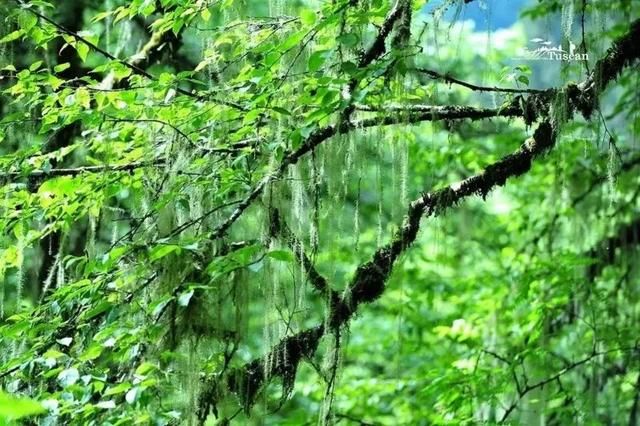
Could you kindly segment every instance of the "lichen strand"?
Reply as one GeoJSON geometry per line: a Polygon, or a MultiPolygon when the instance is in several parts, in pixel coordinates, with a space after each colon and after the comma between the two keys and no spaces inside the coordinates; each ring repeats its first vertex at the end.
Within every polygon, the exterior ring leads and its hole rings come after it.
{"type": "Polygon", "coordinates": [[[574,7],[573,0],[563,2],[561,13],[561,28],[563,37],[565,41],[571,40],[572,26],[574,15],[574,7]]]}
{"type": "Polygon", "coordinates": [[[329,376],[320,412],[319,423],[322,426],[331,425],[335,424],[335,420],[332,409],[335,396],[335,390],[338,378],[338,374],[341,362],[341,330],[335,330],[331,347],[326,352],[323,369],[329,372],[329,376]]]}
{"type": "Polygon", "coordinates": [[[576,86],[572,85],[569,85],[566,90],[559,90],[553,99],[551,109],[553,120],[556,126],[560,126],[567,122],[573,115],[576,108],[581,111],[584,117],[588,119],[592,111],[591,110],[593,103],[585,99],[582,93],[576,94],[572,92],[576,86]],[[580,108],[576,102],[583,103],[584,107],[580,108]]]}

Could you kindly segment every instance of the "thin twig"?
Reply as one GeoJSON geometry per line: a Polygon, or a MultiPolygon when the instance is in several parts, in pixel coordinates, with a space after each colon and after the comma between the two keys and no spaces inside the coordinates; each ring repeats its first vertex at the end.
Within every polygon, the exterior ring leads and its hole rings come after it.
{"type": "Polygon", "coordinates": [[[552,89],[543,90],[535,89],[520,89],[496,87],[481,86],[463,81],[453,77],[448,74],[443,74],[436,71],[424,68],[420,68],[416,71],[427,75],[432,78],[442,80],[451,84],[456,84],[475,91],[486,92],[516,93],[521,94],[525,93],[532,94],[543,94],[552,89]]]}

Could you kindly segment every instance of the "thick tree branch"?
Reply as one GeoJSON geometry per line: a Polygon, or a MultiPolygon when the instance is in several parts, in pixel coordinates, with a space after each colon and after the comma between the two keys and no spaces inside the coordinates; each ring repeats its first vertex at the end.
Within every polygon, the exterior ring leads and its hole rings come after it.
{"type": "MultiPolygon", "coordinates": [[[[478,108],[467,106],[459,106],[455,105],[447,106],[416,105],[398,106],[386,106],[379,109],[388,113],[380,117],[376,117],[368,118],[353,122],[354,129],[397,124],[405,124],[429,121],[457,120],[466,119],[477,120],[495,117],[522,117],[524,113],[518,101],[514,101],[504,107],[498,108],[478,108]],[[398,114],[388,115],[389,111],[397,111],[398,114]]],[[[376,109],[366,106],[357,106],[356,109],[364,111],[377,111],[376,109]]]]}
{"type": "Polygon", "coordinates": [[[374,41],[364,54],[361,57],[358,66],[361,68],[365,68],[379,58],[385,51],[385,44],[387,39],[394,27],[396,23],[401,17],[405,6],[406,0],[397,0],[380,28],[374,41]]]}
{"type": "MultiPolygon", "coordinates": [[[[411,122],[469,118],[478,119],[500,116],[513,117],[522,116],[527,124],[531,124],[538,118],[547,114],[553,98],[559,91],[555,89],[540,91],[533,91],[532,95],[524,101],[522,107],[518,103],[519,97],[503,109],[478,109],[463,106],[455,107],[436,107],[431,111],[409,116],[408,118],[396,117],[373,118],[353,123],[349,118],[355,108],[354,104],[342,113],[338,124],[313,131],[299,148],[286,154],[278,167],[259,182],[231,214],[211,234],[211,239],[221,238],[263,192],[268,185],[280,177],[289,166],[295,164],[302,157],[333,136],[346,133],[359,126],[370,127],[380,125],[411,122]]],[[[579,87],[571,84],[565,90],[569,98],[569,116],[577,107],[584,115],[584,95],[579,87]]],[[[378,40],[385,39],[389,32],[384,33],[389,24],[382,27],[376,40],[360,61],[360,66],[366,66],[382,54],[378,40]]],[[[639,21],[635,21],[628,34],[616,41],[607,54],[620,58],[620,49],[628,48],[628,42],[619,42],[630,37],[640,37],[639,21]]],[[[639,56],[636,47],[629,50],[629,60],[618,59],[615,63],[621,66],[630,62],[639,56]]],[[[387,21],[396,21],[401,14],[397,3],[388,16],[387,21]]],[[[621,69],[614,73],[613,66],[608,66],[607,76],[617,75],[621,69]]],[[[608,64],[612,61],[602,60],[598,63],[608,64]]],[[[352,81],[349,85],[353,89],[357,83],[352,81]]]]}
{"type": "Polygon", "coordinates": [[[431,193],[426,193],[411,203],[402,225],[391,242],[374,253],[370,261],[359,266],[349,288],[348,296],[344,301],[347,307],[346,311],[331,313],[338,318],[332,318],[331,325],[342,325],[350,318],[360,304],[375,301],[382,293],[387,279],[396,260],[416,239],[422,217],[436,216],[441,214],[447,209],[456,205],[466,197],[474,195],[485,197],[495,187],[504,185],[508,179],[522,175],[529,170],[534,159],[542,155],[555,144],[556,132],[549,122],[542,122],[536,130],[533,138],[529,139],[515,152],[490,165],[481,173],[431,193]]]}
{"type": "Polygon", "coordinates": [[[589,118],[597,104],[599,94],[606,86],[620,75],[624,68],[628,66],[640,57],[640,24],[640,18],[631,23],[629,30],[626,34],[615,40],[604,56],[596,63],[595,68],[587,80],[576,86],[570,86],[569,94],[575,107],[587,118],[589,118]]]}

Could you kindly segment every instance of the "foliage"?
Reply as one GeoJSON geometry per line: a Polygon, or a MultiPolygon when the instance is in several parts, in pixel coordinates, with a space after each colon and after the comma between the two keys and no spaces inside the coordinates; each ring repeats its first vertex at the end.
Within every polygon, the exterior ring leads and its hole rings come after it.
{"type": "Polygon", "coordinates": [[[640,3],[631,1],[534,2],[511,28],[480,34],[461,21],[468,7],[498,8],[500,2],[392,0],[157,0],[83,0],[64,2],[13,0],[0,3],[0,371],[0,422],[22,421],[31,424],[497,424],[636,424],[640,410],[638,252],[640,230],[637,73],[640,3]],[[588,61],[525,61],[517,53],[531,38],[541,36],[590,55],[588,61]]]}

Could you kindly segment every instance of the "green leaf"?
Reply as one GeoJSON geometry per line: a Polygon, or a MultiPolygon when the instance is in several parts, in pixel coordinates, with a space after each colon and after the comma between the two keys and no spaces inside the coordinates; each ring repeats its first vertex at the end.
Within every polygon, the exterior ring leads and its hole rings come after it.
{"type": "Polygon", "coordinates": [[[46,410],[39,402],[26,398],[16,397],[0,390],[0,419],[4,421],[13,421],[44,413],[46,410]]]}
{"type": "Polygon", "coordinates": [[[114,305],[110,302],[105,300],[100,302],[95,306],[82,314],[82,318],[87,321],[94,318],[110,309],[114,305]]]}
{"type": "Polygon", "coordinates": [[[193,289],[190,290],[182,293],[178,298],[178,305],[184,307],[188,306],[191,299],[194,293],[193,289]]]}
{"type": "Polygon", "coordinates": [[[278,46],[278,50],[282,52],[287,51],[296,46],[299,45],[306,33],[301,31],[292,34],[287,38],[278,46]]]}
{"type": "Polygon", "coordinates": [[[20,30],[16,30],[10,33],[1,39],[0,38],[0,43],[7,43],[15,40],[22,36],[24,32],[21,28],[20,30]]]}
{"type": "Polygon", "coordinates": [[[279,261],[288,262],[292,262],[294,258],[293,259],[293,255],[290,251],[284,250],[276,250],[267,253],[267,256],[271,258],[279,261]]]}
{"type": "Polygon", "coordinates": [[[86,59],[90,50],[89,46],[82,42],[78,42],[76,45],[76,49],[79,56],[83,63],[86,59]]]}
{"type": "Polygon", "coordinates": [[[125,400],[130,404],[134,404],[137,398],[139,392],[139,388],[138,387],[134,387],[128,391],[125,396],[125,400]]]}
{"type": "Polygon", "coordinates": [[[319,70],[322,65],[324,64],[331,51],[323,50],[321,51],[317,51],[312,54],[309,58],[308,63],[308,67],[311,72],[319,70]]]}
{"type": "Polygon", "coordinates": [[[69,68],[71,67],[70,63],[66,62],[65,63],[59,64],[55,66],[54,66],[53,70],[57,73],[64,71],[69,68]]]}
{"type": "Polygon", "coordinates": [[[84,362],[93,360],[98,358],[101,354],[103,350],[103,346],[99,344],[95,343],[93,343],[79,358],[80,361],[84,361],[84,362]]]}
{"type": "Polygon", "coordinates": [[[43,62],[44,61],[37,61],[30,65],[29,69],[31,72],[35,72],[37,70],[42,66],[43,62]]]}
{"type": "Polygon", "coordinates": [[[338,42],[343,45],[347,47],[354,47],[358,44],[359,40],[359,38],[356,34],[352,33],[346,33],[337,37],[338,42]]]}
{"type": "Polygon", "coordinates": [[[37,17],[33,14],[23,9],[18,16],[18,23],[20,27],[25,31],[23,32],[28,32],[34,27],[35,27],[38,21],[37,17]]]}
{"type": "Polygon", "coordinates": [[[146,17],[154,13],[156,8],[155,5],[155,0],[145,0],[144,4],[142,6],[139,10],[140,14],[145,17],[146,17]]]}
{"type": "Polygon", "coordinates": [[[75,95],[76,103],[82,106],[86,109],[89,109],[90,107],[91,98],[88,89],[84,87],[79,87],[76,91],[75,95]]]}
{"type": "Polygon", "coordinates": [[[103,396],[117,395],[128,391],[132,386],[129,382],[125,382],[109,388],[104,392],[103,396]]]}
{"type": "Polygon", "coordinates": [[[143,375],[143,376],[152,371],[156,370],[158,367],[154,364],[148,362],[144,362],[138,366],[135,371],[135,374],[139,375],[143,375]]]}
{"type": "Polygon", "coordinates": [[[149,256],[151,261],[155,261],[169,255],[170,254],[176,252],[179,254],[181,250],[181,247],[177,245],[167,244],[162,244],[154,247],[151,251],[149,256]]]}
{"type": "Polygon", "coordinates": [[[62,387],[66,387],[70,386],[74,384],[78,381],[80,377],[78,369],[73,367],[64,370],[59,373],[57,378],[60,383],[62,387]]]}
{"type": "Polygon", "coordinates": [[[116,404],[115,401],[111,400],[104,400],[106,401],[101,401],[96,404],[96,407],[107,410],[116,408],[116,404]]]}
{"type": "Polygon", "coordinates": [[[279,113],[285,115],[290,116],[292,115],[291,112],[283,108],[275,106],[276,107],[272,107],[271,109],[279,113]]]}
{"type": "Polygon", "coordinates": [[[317,16],[316,15],[315,11],[314,11],[310,9],[303,9],[300,13],[300,19],[302,24],[308,26],[309,26],[313,25],[316,21],[317,16]]]}

